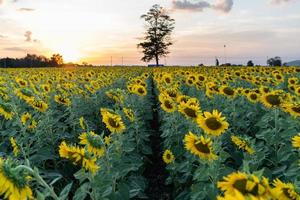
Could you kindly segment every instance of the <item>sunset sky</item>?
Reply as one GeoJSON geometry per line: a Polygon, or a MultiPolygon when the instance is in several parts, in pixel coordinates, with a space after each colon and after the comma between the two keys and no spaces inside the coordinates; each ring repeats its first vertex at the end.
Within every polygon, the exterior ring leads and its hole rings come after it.
{"type": "Polygon", "coordinates": [[[236,64],[244,64],[251,59],[256,64],[265,64],[268,57],[281,56],[284,62],[300,59],[300,0],[182,0],[72,0],[0,0],[0,57],[21,57],[29,53],[42,54],[48,56],[54,53],[59,53],[63,55],[66,61],[81,62],[85,61],[92,64],[110,64],[110,57],[112,56],[114,64],[121,64],[122,56],[125,64],[145,64],[140,61],[141,54],[136,46],[144,31],[144,23],[139,17],[146,12],[154,4],[159,4],[169,10],[169,14],[177,21],[173,36],[174,45],[170,48],[171,54],[160,62],[172,65],[193,65],[201,63],[208,65],[213,65],[217,56],[222,64],[224,60],[224,45],[226,45],[226,53],[227,61],[236,64]]]}

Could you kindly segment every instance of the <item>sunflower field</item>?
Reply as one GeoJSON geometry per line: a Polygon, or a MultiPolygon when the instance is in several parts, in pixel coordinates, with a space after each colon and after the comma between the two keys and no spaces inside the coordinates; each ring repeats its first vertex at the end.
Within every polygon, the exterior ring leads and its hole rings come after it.
{"type": "Polygon", "coordinates": [[[249,200],[300,200],[300,67],[170,67],[156,68],[134,67],[79,67],[77,68],[0,69],[0,199],[21,200],[37,199],[114,200],[138,199],[249,200]]]}

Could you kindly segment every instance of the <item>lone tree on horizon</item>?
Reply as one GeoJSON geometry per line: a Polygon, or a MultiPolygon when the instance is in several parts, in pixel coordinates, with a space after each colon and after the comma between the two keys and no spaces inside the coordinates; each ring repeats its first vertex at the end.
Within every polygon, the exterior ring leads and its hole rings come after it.
{"type": "Polygon", "coordinates": [[[155,58],[156,66],[158,66],[160,57],[166,56],[169,52],[168,47],[173,44],[170,37],[173,30],[174,30],[175,20],[170,17],[167,13],[165,9],[160,6],[156,4],[146,13],[140,17],[145,20],[146,24],[146,32],[143,38],[144,41],[138,44],[138,48],[142,48],[144,56],[140,59],[145,62],[149,62],[155,58]]]}

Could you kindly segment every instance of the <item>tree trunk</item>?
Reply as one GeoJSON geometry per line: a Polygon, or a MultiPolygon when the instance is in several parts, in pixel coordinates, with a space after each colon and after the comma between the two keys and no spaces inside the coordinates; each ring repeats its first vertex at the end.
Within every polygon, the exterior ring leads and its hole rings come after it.
{"type": "Polygon", "coordinates": [[[157,54],[155,56],[156,64],[157,68],[159,65],[159,58],[157,54]]]}

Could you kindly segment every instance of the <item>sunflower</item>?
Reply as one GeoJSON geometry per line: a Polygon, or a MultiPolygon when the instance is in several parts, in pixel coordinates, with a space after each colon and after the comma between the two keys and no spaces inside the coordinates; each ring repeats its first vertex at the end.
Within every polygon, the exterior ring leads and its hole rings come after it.
{"type": "Polygon", "coordinates": [[[299,134],[293,137],[292,139],[292,143],[293,147],[300,149],[300,132],[299,134]]]}
{"type": "Polygon", "coordinates": [[[170,97],[166,97],[164,98],[160,98],[161,108],[165,111],[169,113],[174,112],[177,110],[177,105],[175,101],[171,98],[170,97]]]}
{"type": "Polygon", "coordinates": [[[96,163],[97,158],[95,156],[94,158],[89,156],[85,150],[86,149],[75,146],[68,146],[64,141],[60,144],[59,149],[59,153],[60,157],[65,158],[71,161],[75,165],[81,165],[87,170],[95,174],[99,169],[100,168],[96,163]]]}
{"type": "Polygon", "coordinates": [[[261,179],[254,175],[249,175],[245,173],[239,172],[235,172],[223,178],[223,181],[219,181],[217,185],[224,193],[225,195],[225,199],[234,199],[241,200],[252,199],[261,200],[270,199],[271,197],[269,182],[267,178],[263,177],[261,179]]]}
{"type": "Polygon", "coordinates": [[[102,121],[104,122],[106,126],[111,132],[115,133],[119,133],[123,132],[126,128],[122,119],[120,115],[116,114],[115,114],[111,112],[107,109],[100,108],[102,109],[100,110],[102,117],[102,121]]]}
{"type": "Polygon", "coordinates": [[[87,150],[91,153],[92,153],[98,157],[102,157],[103,156],[105,152],[103,146],[101,137],[93,132],[94,131],[90,131],[89,133],[85,132],[83,133],[79,136],[80,142],[79,144],[85,145],[87,146],[87,150]]]}
{"type": "Polygon", "coordinates": [[[135,119],[135,115],[133,111],[134,110],[132,110],[128,108],[123,108],[123,111],[126,116],[129,120],[129,121],[133,122],[135,119]]]}
{"type": "Polygon", "coordinates": [[[10,142],[13,149],[13,153],[15,157],[16,156],[20,153],[20,150],[16,142],[16,140],[12,137],[10,137],[10,142]]]}
{"type": "Polygon", "coordinates": [[[107,146],[111,144],[111,136],[105,136],[104,138],[104,142],[107,146]]]}
{"type": "Polygon", "coordinates": [[[28,100],[29,105],[30,105],[35,109],[41,112],[45,112],[48,108],[48,104],[41,100],[37,100],[33,99],[29,101],[28,100]]]}
{"type": "Polygon", "coordinates": [[[233,98],[236,96],[236,91],[228,86],[222,86],[220,89],[220,93],[228,97],[233,98]]]}
{"type": "Polygon", "coordinates": [[[231,138],[231,140],[234,144],[236,146],[240,149],[250,154],[253,154],[254,153],[254,149],[250,147],[247,141],[237,136],[232,135],[231,138]]]}
{"type": "Polygon", "coordinates": [[[41,86],[42,90],[46,93],[49,93],[51,90],[51,85],[47,84],[42,84],[41,86]]]}
{"type": "Polygon", "coordinates": [[[272,191],[271,191],[274,198],[274,199],[279,200],[299,200],[300,198],[300,194],[297,193],[295,189],[295,186],[291,183],[284,183],[282,182],[278,179],[277,179],[273,181],[274,189],[273,187],[272,191]]]}
{"type": "Polygon", "coordinates": [[[296,86],[295,93],[296,95],[300,96],[300,86],[298,86],[297,88],[296,86]]]}
{"type": "Polygon", "coordinates": [[[54,97],[54,101],[58,103],[66,106],[70,106],[72,103],[70,99],[62,96],[63,95],[55,95],[54,97]]]}
{"type": "Polygon", "coordinates": [[[147,95],[147,91],[145,87],[141,85],[135,85],[134,88],[134,93],[141,96],[146,96],[147,95]]]}
{"type": "Polygon", "coordinates": [[[28,86],[28,82],[25,80],[21,78],[17,77],[15,79],[18,84],[20,87],[24,87],[28,86]]]}
{"type": "Polygon", "coordinates": [[[278,73],[279,74],[274,74],[273,76],[277,82],[284,82],[284,76],[282,74],[278,73]]]}
{"type": "Polygon", "coordinates": [[[178,95],[176,99],[176,101],[178,104],[183,103],[187,103],[187,101],[188,101],[190,97],[186,95],[178,95]]]}
{"type": "Polygon", "coordinates": [[[85,121],[84,117],[80,117],[79,122],[80,127],[84,130],[87,128],[87,125],[85,121]]]}
{"type": "Polygon", "coordinates": [[[11,120],[13,117],[14,113],[12,111],[11,105],[9,104],[0,103],[0,116],[2,116],[7,120],[11,120]]]}
{"type": "Polygon", "coordinates": [[[169,164],[173,162],[174,162],[175,157],[174,156],[172,152],[168,149],[166,150],[165,150],[162,157],[164,162],[167,164],[169,164]]]}
{"type": "Polygon", "coordinates": [[[260,99],[260,100],[264,105],[265,106],[268,108],[272,108],[279,107],[282,103],[282,99],[280,95],[275,92],[271,92],[269,93],[263,94],[260,99]]]}
{"type": "Polygon", "coordinates": [[[188,119],[196,120],[197,118],[201,113],[200,107],[198,105],[190,104],[188,102],[186,103],[181,103],[178,107],[178,111],[181,113],[188,119]]]}
{"type": "Polygon", "coordinates": [[[215,136],[219,136],[223,133],[228,129],[229,125],[227,121],[224,120],[227,118],[223,117],[222,118],[222,113],[217,111],[218,110],[213,110],[213,112],[212,113],[208,112],[204,112],[204,116],[199,116],[197,119],[197,124],[203,129],[206,134],[209,134],[215,136]]]}
{"type": "Polygon", "coordinates": [[[294,117],[300,117],[300,104],[287,104],[283,106],[285,111],[287,112],[294,117]]]}
{"type": "Polygon", "coordinates": [[[32,115],[29,113],[28,112],[24,113],[21,117],[21,121],[24,126],[31,118],[32,120],[32,115]]]}
{"type": "Polygon", "coordinates": [[[162,78],[162,80],[165,82],[163,83],[170,84],[173,82],[173,78],[172,78],[171,74],[164,74],[162,78]]]}
{"type": "Polygon", "coordinates": [[[0,196],[4,197],[5,199],[14,200],[26,200],[33,199],[32,191],[29,185],[30,176],[23,170],[17,170],[11,160],[4,160],[0,157],[0,196]]]}
{"type": "Polygon", "coordinates": [[[217,159],[217,155],[216,154],[215,155],[212,147],[212,143],[211,139],[201,136],[199,137],[191,132],[189,132],[189,133],[185,135],[184,140],[185,144],[185,148],[191,152],[192,153],[198,156],[202,159],[209,160],[209,161],[217,159]]]}
{"type": "Polygon", "coordinates": [[[259,101],[259,95],[255,92],[250,92],[247,94],[247,98],[250,102],[255,103],[259,101]]]}

